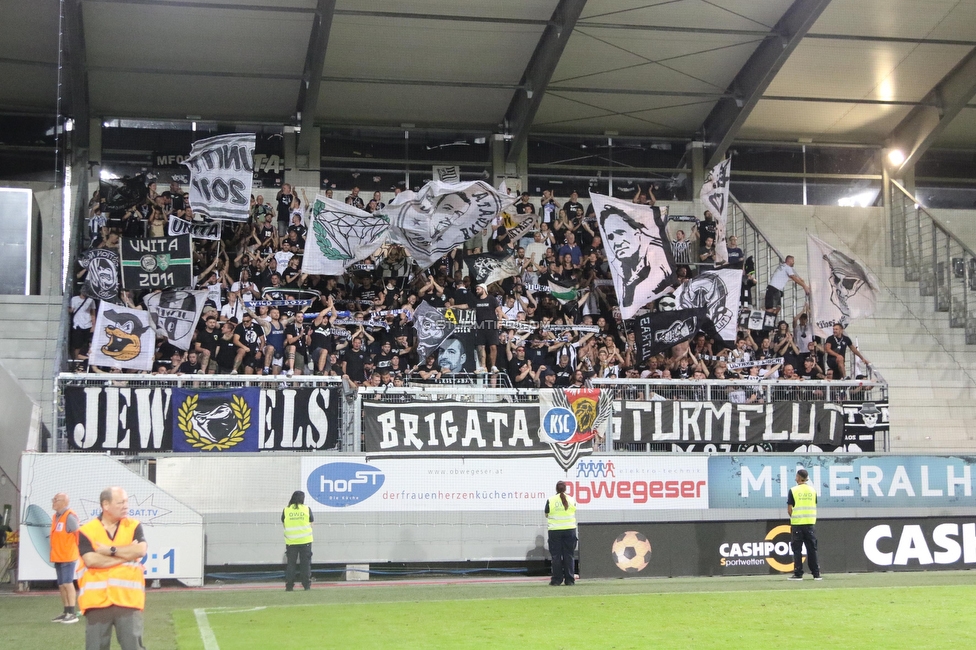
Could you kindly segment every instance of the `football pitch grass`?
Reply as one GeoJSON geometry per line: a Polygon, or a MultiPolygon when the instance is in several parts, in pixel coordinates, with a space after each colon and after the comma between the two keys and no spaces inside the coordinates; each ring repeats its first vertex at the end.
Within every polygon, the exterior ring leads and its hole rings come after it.
{"type": "MultiPolygon", "coordinates": [[[[608,580],[580,580],[575,587],[549,587],[546,578],[480,579],[370,583],[317,583],[313,590],[285,593],[280,583],[150,591],[147,596],[145,643],[150,650],[165,648],[195,649],[278,648],[759,648],[792,645],[827,648],[976,648],[976,571],[944,572],[826,575],[824,582],[790,582],[780,576],[608,580]]],[[[83,647],[84,621],[68,626],[48,622],[59,610],[56,592],[26,595],[0,594],[0,638],[4,649],[43,649],[83,647]]]]}

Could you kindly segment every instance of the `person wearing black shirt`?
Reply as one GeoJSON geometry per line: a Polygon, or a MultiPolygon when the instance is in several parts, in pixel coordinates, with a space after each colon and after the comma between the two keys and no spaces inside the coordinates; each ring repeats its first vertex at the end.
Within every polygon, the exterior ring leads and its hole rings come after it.
{"type": "Polygon", "coordinates": [[[523,192],[521,195],[519,200],[515,202],[514,206],[517,214],[521,215],[528,214],[537,214],[534,205],[529,201],[529,192],[523,192]]]}
{"type": "Polygon", "coordinates": [[[285,352],[286,358],[285,363],[287,376],[292,376],[297,373],[301,375],[307,361],[306,328],[304,324],[304,313],[297,313],[295,319],[285,327],[285,352]]]}
{"type": "Polygon", "coordinates": [[[236,371],[235,364],[237,356],[238,348],[234,340],[236,324],[236,320],[232,319],[223,323],[221,329],[221,335],[217,342],[216,351],[214,357],[217,365],[216,374],[230,374],[236,371]]]}
{"type": "Polygon", "coordinates": [[[369,359],[369,355],[363,348],[363,337],[357,336],[352,341],[351,347],[346,349],[342,357],[342,371],[343,377],[347,379],[357,387],[365,383],[366,379],[365,367],[369,359]]]}
{"type": "Polygon", "coordinates": [[[215,357],[217,347],[221,332],[217,325],[217,317],[215,313],[211,313],[205,318],[204,327],[197,330],[197,337],[194,350],[200,355],[201,365],[206,374],[215,374],[217,367],[215,357]]]}
{"type": "Polygon", "coordinates": [[[578,193],[574,190],[570,195],[570,200],[563,205],[563,207],[569,219],[574,223],[579,223],[583,219],[585,210],[582,204],[578,200],[578,193]]]}
{"type": "Polygon", "coordinates": [[[717,227],[717,222],[715,221],[711,212],[706,210],[704,214],[704,220],[700,222],[697,227],[700,247],[704,248],[706,244],[706,240],[710,237],[714,241],[716,237],[717,227]]]}
{"type": "Polygon", "coordinates": [[[516,348],[515,355],[510,361],[507,370],[513,386],[519,388],[529,388],[534,387],[533,376],[533,364],[525,358],[525,349],[524,345],[520,343],[516,348]]]}
{"type": "Polygon", "coordinates": [[[388,340],[384,340],[380,347],[380,351],[372,356],[372,364],[376,370],[389,369],[392,365],[392,359],[396,356],[392,351],[392,343],[388,340]]]}
{"type": "Polygon", "coordinates": [[[498,336],[497,322],[499,318],[499,303],[495,297],[488,294],[487,289],[484,285],[478,285],[475,290],[476,295],[475,306],[478,328],[475,332],[475,343],[477,347],[481,364],[493,372],[497,372],[496,363],[498,336]]]}
{"type": "Polygon", "coordinates": [[[276,198],[277,204],[277,212],[278,234],[283,237],[286,233],[290,218],[291,206],[292,202],[295,197],[290,184],[284,183],[281,189],[277,194],[276,198]]]}
{"type": "Polygon", "coordinates": [[[846,353],[849,348],[856,357],[861,359],[867,366],[871,363],[864,357],[853,343],[851,339],[844,334],[844,326],[838,323],[833,326],[833,335],[826,340],[825,345],[828,369],[833,369],[833,379],[843,379],[847,376],[846,369],[846,353]]]}
{"type": "Polygon", "coordinates": [[[187,360],[181,363],[177,371],[178,374],[203,374],[199,360],[199,356],[197,350],[190,350],[187,354],[187,360]]]}
{"type": "Polygon", "coordinates": [[[249,313],[245,313],[242,318],[242,322],[235,329],[233,340],[237,348],[237,356],[234,367],[234,371],[238,370],[243,363],[245,374],[252,374],[258,371],[262,367],[261,351],[265,348],[264,330],[253,322],[253,316],[249,313]]]}

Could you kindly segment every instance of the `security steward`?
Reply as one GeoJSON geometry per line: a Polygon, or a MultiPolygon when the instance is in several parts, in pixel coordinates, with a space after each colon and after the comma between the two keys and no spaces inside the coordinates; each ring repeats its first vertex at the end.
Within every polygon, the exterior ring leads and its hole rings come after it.
{"type": "Polygon", "coordinates": [[[809,476],[806,469],[798,469],[795,477],[796,485],[790,489],[787,502],[787,510],[791,520],[791,543],[794,559],[794,572],[788,579],[792,581],[802,580],[803,573],[802,558],[803,547],[806,546],[808,566],[816,581],[822,580],[817,553],[817,539],[815,533],[815,526],[817,515],[817,495],[815,491],[808,483],[809,476]]]}
{"type": "Polygon", "coordinates": [[[87,620],[86,635],[86,650],[109,650],[114,626],[121,650],[143,650],[143,612],[145,604],[145,583],[141,559],[146,555],[148,547],[140,522],[128,516],[128,495],[121,487],[111,487],[100,492],[101,515],[82,526],[79,531],[79,550],[81,561],[76,575],[79,585],[77,603],[87,620]]]}
{"type": "Polygon", "coordinates": [[[284,508],[281,519],[284,526],[287,564],[286,569],[286,591],[293,591],[295,580],[296,564],[298,564],[299,578],[305,590],[311,589],[312,526],[314,519],[309,507],[304,504],[305,492],[295,490],[288,505],[284,508]]]}
{"type": "Polygon", "coordinates": [[[576,502],[566,494],[567,486],[563,480],[556,483],[557,494],[547,500],[545,511],[547,516],[549,549],[552,561],[552,569],[551,586],[559,586],[564,583],[568,586],[575,585],[575,563],[574,554],[577,542],[576,502]]]}
{"type": "Polygon", "coordinates": [[[54,565],[57,575],[57,582],[64,612],[51,621],[71,625],[79,620],[75,612],[76,602],[76,594],[74,582],[77,561],[79,557],[78,542],[80,525],[77,516],[69,507],[69,496],[65,493],[57,493],[52,500],[52,507],[55,511],[52,520],[50,534],[50,560],[54,565]]]}

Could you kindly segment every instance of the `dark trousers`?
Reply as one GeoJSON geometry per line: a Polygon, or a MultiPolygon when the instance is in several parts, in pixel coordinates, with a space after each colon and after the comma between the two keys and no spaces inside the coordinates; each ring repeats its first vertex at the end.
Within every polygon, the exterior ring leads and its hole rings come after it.
{"type": "Polygon", "coordinates": [[[113,605],[105,608],[90,609],[84,614],[87,622],[85,650],[109,650],[114,626],[117,638],[122,650],[145,650],[142,642],[143,632],[143,614],[141,610],[117,606],[113,605]]]}
{"type": "Polygon", "coordinates": [[[296,564],[298,569],[298,578],[305,589],[310,589],[311,573],[311,560],[312,554],[311,543],[308,544],[286,545],[286,554],[287,562],[285,578],[287,589],[293,589],[296,578],[296,564]]]}
{"type": "Polygon", "coordinates": [[[813,525],[791,526],[791,543],[794,559],[794,575],[801,578],[803,574],[802,557],[802,553],[803,545],[806,544],[807,556],[807,560],[810,570],[814,577],[820,577],[820,571],[817,550],[817,541],[815,533],[815,529],[813,525]]]}
{"type": "Polygon", "coordinates": [[[577,543],[577,532],[575,528],[566,530],[548,530],[549,549],[552,561],[552,575],[550,584],[559,585],[565,582],[568,586],[575,583],[575,563],[574,554],[577,543]]]}

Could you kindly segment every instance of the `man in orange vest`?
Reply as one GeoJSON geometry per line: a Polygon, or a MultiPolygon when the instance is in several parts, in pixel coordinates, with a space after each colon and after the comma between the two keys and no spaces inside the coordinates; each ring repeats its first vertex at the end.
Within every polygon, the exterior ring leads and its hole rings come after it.
{"type": "Polygon", "coordinates": [[[79,620],[75,612],[76,594],[73,581],[76,568],[76,563],[79,558],[78,541],[79,520],[74,512],[69,509],[69,499],[67,493],[57,493],[52,500],[52,507],[55,512],[52,518],[50,534],[50,561],[54,564],[57,574],[57,582],[63,606],[63,613],[52,619],[52,621],[71,625],[79,620]]]}
{"type": "Polygon", "coordinates": [[[79,532],[79,549],[81,560],[78,572],[78,604],[87,621],[86,650],[109,650],[113,626],[122,650],[145,650],[142,641],[145,598],[145,583],[143,569],[140,560],[147,554],[147,546],[141,524],[136,520],[128,517],[128,496],[121,487],[112,487],[102,491],[100,495],[101,515],[82,526],[79,532]]]}

